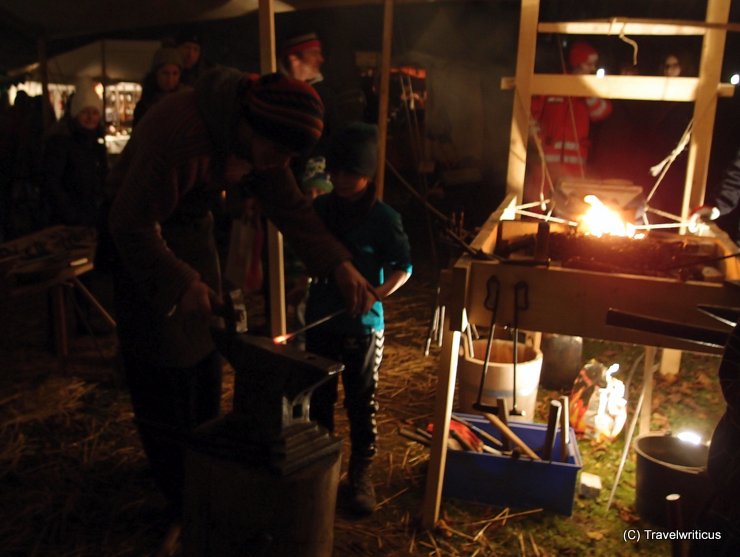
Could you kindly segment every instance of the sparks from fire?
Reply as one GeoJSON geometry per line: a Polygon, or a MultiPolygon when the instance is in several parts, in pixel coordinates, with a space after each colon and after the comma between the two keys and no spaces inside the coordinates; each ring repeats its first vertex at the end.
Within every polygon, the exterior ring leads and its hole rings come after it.
{"type": "Polygon", "coordinates": [[[642,239],[645,235],[641,233],[637,233],[634,225],[623,220],[619,213],[613,210],[603,203],[596,195],[591,194],[584,196],[584,201],[590,206],[580,220],[578,227],[579,231],[585,234],[600,237],[607,235],[629,237],[637,239],[642,239]]]}

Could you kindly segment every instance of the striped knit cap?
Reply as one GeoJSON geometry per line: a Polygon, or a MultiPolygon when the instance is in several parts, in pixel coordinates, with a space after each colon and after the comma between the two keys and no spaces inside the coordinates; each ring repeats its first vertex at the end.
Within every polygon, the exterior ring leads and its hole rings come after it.
{"type": "Polygon", "coordinates": [[[248,90],[243,113],[255,132],[264,137],[299,153],[309,153],[319,139],[323,130],[323,104],[317,92],[307,83],[276,73],[261,76],[248,90]]]}

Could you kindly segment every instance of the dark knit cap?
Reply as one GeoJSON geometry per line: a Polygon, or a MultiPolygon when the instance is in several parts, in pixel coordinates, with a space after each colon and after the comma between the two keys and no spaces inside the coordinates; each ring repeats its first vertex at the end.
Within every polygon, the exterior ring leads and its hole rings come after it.
{"type": "Polygon", "coordinates": [[[151,70],[155,71],[164,65],[169,64],[177,65],[181,70],[183,66],[182,56],[180,53],[175,47],[162,47],[155,52],[152,61],[151,70]]]}
{"type": "Polygon", "coordinates": [[[329,172],[340,170],[367,177],[374,176],[377,165],[377,153],[378,129],[376,125],[359,122],[351,122],[332,135],[326,158],[329,172]]]}
{"type": "Polygon", "coordinates": [[[256,80],[248,90],[244,111],[245,117],[257,134],[300,153],[309,153],[319,139],[323,130],[323,104],[316,90],[307,83],[276,73],[265,75],[256,80]]]}
{"type": "Polygon", "coordinates": [[[175,44],[178,46],[184,43],[191,42],[200,45],[202,44],[202,40],[200,35],[195,29],[189,28],[185,28],[178,32],[175,38],[175,44]]]}

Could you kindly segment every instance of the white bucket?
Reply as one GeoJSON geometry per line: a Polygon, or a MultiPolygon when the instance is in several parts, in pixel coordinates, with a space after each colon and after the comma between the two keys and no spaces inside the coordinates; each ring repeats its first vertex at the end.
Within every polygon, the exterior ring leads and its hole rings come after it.
{"type": "MultiPolygon", "coordinates": [[[[481,404],[495,406],[497,397],[506,399],[510,411],[513,406],[513,342],[495,339],[492,344],[487,373],[481,400],[481,404]]],[[[543,356],[541,351],[536,351],[533,347],[520,342],[517,348],[518,355],[516,377],[517,397],[517,408],[524,411],[523,417],[510,415],[509,419],[533,422],[535,412],[537,395],[543,356]]],[[[468,345],[463,339],[463,352],[458,363],[458,400],[460,412],[475,413],[473,405],[477,400],[487,342],[487,338],[473,341],[474,354],[470,355],[468,345]]]]}

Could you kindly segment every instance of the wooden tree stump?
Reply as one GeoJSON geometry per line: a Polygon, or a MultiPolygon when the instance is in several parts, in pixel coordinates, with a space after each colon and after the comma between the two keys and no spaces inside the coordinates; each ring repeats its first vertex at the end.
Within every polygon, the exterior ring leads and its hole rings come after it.
{"type": "Polygon", "coordinates": [[[340,453],[329,455],[291,474],[282,476],[263,466],[251,466],[190,449],[187,456],[187,470],[183,532],[183,557],[296,557],[331,557],[333,549],[333,532],[340,467],[340,453]]]}

